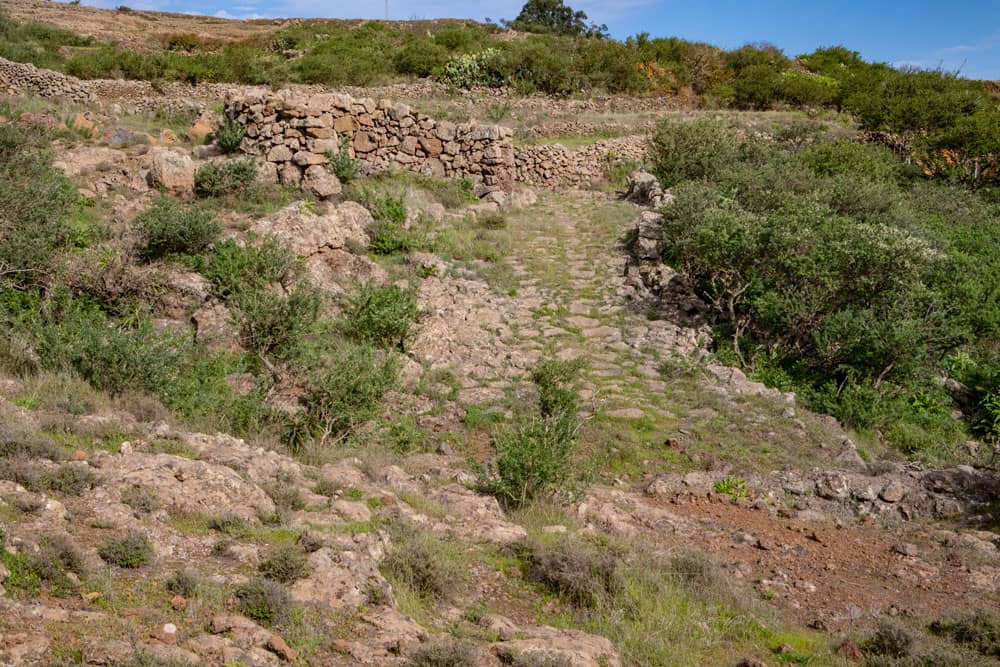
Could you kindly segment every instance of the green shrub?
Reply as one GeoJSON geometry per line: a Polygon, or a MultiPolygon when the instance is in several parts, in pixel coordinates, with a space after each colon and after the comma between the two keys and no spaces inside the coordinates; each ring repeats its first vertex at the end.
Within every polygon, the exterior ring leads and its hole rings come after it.
{"type": "Polygon", "coordinates": [[[362,285],[348,300],[340,325],[341,330],[350,338],[359,342],[373,344],[382,347],[398,347],[402,349],[411,327],[418,315],[416,296],[413,291],[392,285],[384,286],[362,285]]]}
{"type": "Polygon", "coordinates": [[[264,290],[258,291],[246,289],[235,294],[229,303],[236,308],[241,327],[241,342],[245,348],[265,355],[293,347],[317,318],[320,304],[320,296],[317,290],[300,283],[287,296],[264,290]]]}
{"type": "Polygon", "coordinates": [[[139,568],[149,562],[153,555],[153,549],[147,537],[140,533],[131,533],[120,539],[111,539],[104,543],[98,551],[99,556],[107,563],[129,569],[139,568]]]}
{"type": "Polygon", "coordinates": [[[370,248],[375,254],[388,255],[412,250],[412,242],[409,235],[404,227],[406,221],[407,213],[403,195],[394,195],[387,192],[381,193],[365,193],[365,202],[375,222],[369,226],[370,248]]]}
{"type": "Polygon", "coordinates": [[[202,252],[218,239],[222,228],[215,222],[212,214],[208,211],[187,207],[170,198],[160,197],[151,208],[137,216],[133,223],[143,236],[144,241],[143,256],[149,260],[154,260],[170,254],[187,254],[192,255],[202,252]]]}
{"type": "Polygon", "coordinates": [[[214,134],[216,142],[224,154],[231,154],[239,151],[243,140],[245,136],[245,128],[235,119],[227,116],[214,134]]]}
{"type": "Polygon", "coordinates": [[[258,566],[258,572],[267,579],[287,584],[308,576],[309,572],[306,553],[298,545],[281,545],[272,549],[258,566]]]}
{"type": "Polygon", "coordinates": [[[242,244],[230,238],[216,244],[212,252],[198,258],[193,267],[211,282],[218,296],[226,300],[246,292],[261,292],[276,283],[282,283],[292,276],[299,264],[295,254],[273,236],[259,238],[251,236],[242,244]]]}
{"type": "Polygon", "coordinates": [[[448,49],[438,44],[433,38],[421,36],[409,40],[405,46],[397,51],[393,57],[393,63],[397,72],[401,74],[422,77],[427,77],[439,71],[447,62],[449,55],[448,49]]]}
{"type": "Polygon", "coordinates": [[[277,582],[265,580],[255,580],[245,584],[238,586],[234,593],[237,608],[240,613],[258,622],[271,626],[281,625],[288,621],[292,606],[290,597],[286,588],[277,582]]]}
{"type": "Polygon", "coordinates": [[[901,169],[899,162],[888,149],[855,142],[839,141],[819,142],[798,154],[802,162],[818,176],[853,176],[877,182],[893,182],[899,177],[901,169]]]}
{"type": "Polygon", "coordinates": [[[705,118],[689,121],[664,120],[659,123],[653,136],[650,151],[654,173],[664,187],[672,187],[686,180],[696,180],[712,178],[741,159],[745,153],[741,148],[745,140],[721,121],[705,118]]]}
{"type": "Polygon", "coordinates": [[[195,192],[200,197],[214,197],[239,196],[251,192],[257,185],[257,165],[251,157],[227,162],[217,161],[210,162],[200,167],[195,173],[195,192]]]}
{"type": "Polygon", "coordinates": [[[303,398],[315,427],[323,434],[338,436],[348,433],[362,423],[375,416],[385,394],[397,385],[398,363],[394,357],[382,354],[369,345],[343,345],[329,355],[325,355],[307,375],[305,382],[306,392],[303,398]]]}
{"type": "Polygon", "coordinates": [[[520,507],[543,495],[553,492],[565,483],[570,474],[572,458],[576,445],[579,426],[577,411],[578,395],[574,384],[580,366],[571,362],[548,362],[541,365],[532,378],[539,390],[539,414],[518,415],[511,425],[499,427],[491,436],[496,453],[495,459],[480,467],[478,473],[480,484],[484,490],[494,495],[504,504],[511,507],[520,507]]]}
{"type": "Polygon", "coordinates": [[[357,179],[360,171],[360,161],[350,157],[350,148],[348,139],[345,137],[338,152],[334,153],[328,153],[327,157],[330,159],[330,169],[342,183],[348,184],[357,179]]]}
{"type": "Polygon", "coordinates": [[[59,252],[74,246],[84,247],[98,235],[98,227],[92,220],[73,184],[61,171],[53,167],[46,134],[41,130],[20,128],[14,123],[0,125],[0,279],[19,289],[46,284],[57,266],[59,252]]]}

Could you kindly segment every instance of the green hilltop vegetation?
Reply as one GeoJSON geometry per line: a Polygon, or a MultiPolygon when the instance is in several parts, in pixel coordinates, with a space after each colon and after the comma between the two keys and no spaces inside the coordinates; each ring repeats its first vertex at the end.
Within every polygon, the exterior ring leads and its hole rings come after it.
{"type": "Polygon", "coordinates": [[[355,25],[323,20],[307,20],[237,43],[224,43],[190,34],[166,35],[153,53],[139,53],[114,44],[96,43],[67,31],[32,22],[18,22],[0,15],[0,56],[61,71],[82,78],[122,78],[153,81],[218,82],[270,85],[293,83],[365,86],[430,77],[458,88],[507,87],[520,94],[580,95],[596,91],[643,96],[682,96],[709,108],[757,109],[790,108],[832,108],[856,114],[864,129],[918,136],[933,134],[932,148],[950,147],[975,156],[1000,151],[1000,113],[997,98],[981,83],[944,71],[899,70],[886,64],[865,62],[857,53],[842,47],[823,48],[794,58],[767,44],[747,45],[731,51],[675,37],[655,38],[645,33],[620,41],[607,37],[603,27],[585,23],[586,16],[558,2],[532,0],[518,18],[505,25],[527,33],[515,39],[501,39],[502,28],[494,23],[446,22],[419,33],[390,22],[373,21],[355,25]]]}

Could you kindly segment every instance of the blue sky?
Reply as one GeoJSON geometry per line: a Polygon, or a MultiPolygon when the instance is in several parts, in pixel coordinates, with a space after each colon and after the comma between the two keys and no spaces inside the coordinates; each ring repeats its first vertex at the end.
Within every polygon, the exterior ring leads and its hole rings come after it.
{"type": "MultiPolygon", "coordinates": [[[[677,36],[730,48],[758,40],[774,43],[792,55],[812,51],[815,47],[840,44],[861,52],[866,59],[931,68],[941,66],[974,78],[1000,79],[1000,0],[955,0],[948,2],[921,0],[837,0],[833,1],[777,0],[740,1],[736,0],[570,0],[568,4],[587,13],[593,21],[607,24],[617,39],[645,30],[655,36],[677,36]]],[[[131,7],[238,17],[292,17],[379,18],[384,16],[384,0],[329,1],[311,0],[124,0],[131,7]]],[[[483,2],[452,0],[390,0],[391,18],[514,18],[525,0],[494,0],[483,2]]],[[[122,4],[123,0],[83,0],[84,4],[112,7],[122,4]]]]}

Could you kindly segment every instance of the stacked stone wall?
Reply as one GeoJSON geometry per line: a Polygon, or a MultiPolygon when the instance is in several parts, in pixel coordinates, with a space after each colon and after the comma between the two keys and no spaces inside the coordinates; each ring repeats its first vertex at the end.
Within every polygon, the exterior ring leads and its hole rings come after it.
{"type": "Polygon", "coordinates": [[[475,184],[506,189],[513,185],[514,171],[513,130],[499,126],[437,121],[402,104],[395,104],[388,100],[358,99],[343,94],[321,94],[302,96],[290,91],[261,91],[228,98],[225,105],[227,114],[245,127],[244,152],[259,156],[274,167],[282,183],[292,184],[300,181],[305,170],[315,165],[326,165],[345,145],[351,157],[360,161],[366,173],[400,169],[437,177],[471,178],[475,184]]]}
{"type": "Polygon", "coordinates": [[[515,148],[516,181],[531,185],[547,187],[583,187],[599,182],[605,177],[608,166],[617,163],[640,163],[645,159],[647,139],[641,135],[601,141],[575,150],[568,149],[560,144],[543,144],[519,146],[515,148]]]}
{"type": "Polygon", "coordinates": [[[89,90],[80,80],[49,70],[38,68],[31,64],[13,62],[0,57],[0,93],[12,95],[36,95],[41,97],[67,100],[80,103],[93,102],[93,97],[89,90]]]}

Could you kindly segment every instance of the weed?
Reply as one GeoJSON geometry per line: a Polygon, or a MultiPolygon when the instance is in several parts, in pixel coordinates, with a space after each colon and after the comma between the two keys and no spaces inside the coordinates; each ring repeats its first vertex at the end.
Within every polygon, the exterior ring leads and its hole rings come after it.
{"type": "Polygon", "coordinates": [[[533,541],[528,543],[523,551],[528,567],[528,575],[531,579],[544,585],[578,607],[596,607],[604,600],[619,593],[625,584],[619,568],[620,555],[608,550],[606,545],[600,545],[580,539],[572,538],[552,541],[533,541]]]}
{"type": "Polygon", "coordinates": [[[479,653],[471,643],[450,639],[436,639],[420,645],[410,656],[406,663],[406,667],[463,667],[476,664],[479,653]]]}
{"type": "Polygon", "coordinates": [[[572,456],[576,446],[579,423],[577,412],[578,395],[575,384],[580,368],[579,363],[550,361],[540,364],[532,374],[532,379],[539,391],[539,415],[518,415],[512,424],[495,430],[492,438],[496,453],[495,460],[478,469],[481,486],[508,506],[521,507],[540,496],[558,489],[567,479],[570,473],[572,456]]]}
{"type": "Polygon", "coordinates": [[[732,477],[727,477],[718,481],[713,484],[713,490],[717,493],[723,495],[727,495],[734,499],[743,498],[748,497],[748,492],[745,480],[732,477]]]}
{"type": "Polygon", "coordinates": [[[350,157],[350,149],[347,137],[345,137],[338,152],[334,153],[328,153],[327,156],[330,161],[330,169],[342,183],[348,184],[357,179],[360,169],[360,162],[350,157]]]}
{"type": "Polygon", "coordinates": [[[134,484],[122,492],[121,501],[130,507],[136,512],[142,514],[148,514],[157,511],[161,506],[160,500],[157,495],[153,492],[140,485],[134,484]]]}
{"type": "Polygon", "coordinates": [[[1000,658],[1000,617],[985,610],[978,610],[950,621],[936,621],[931,626],[931,630],[936,634],[948,637],[957,643],[971,648],[985,656],[996,658],[1000,658]]]}
{"type": "Polygon", "coordinates": [[[425,600],[432,601],[448,600],[460,592],[466,579],[466,573],[459,564],[450,546],[408,524],[398,524],[392,528],[393,549],[380,566],[383,574],[394,586],[403,587],[425,600]]]}
{"type": "Polygon", "coordinates": [[[39,484],[41,488],[73,496],[79,496],[100,484],[102,480],[87,464],[67,463],[60,466],[54,471],[47,473],[40,479],[39,484]]]}

